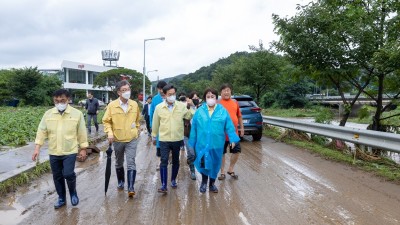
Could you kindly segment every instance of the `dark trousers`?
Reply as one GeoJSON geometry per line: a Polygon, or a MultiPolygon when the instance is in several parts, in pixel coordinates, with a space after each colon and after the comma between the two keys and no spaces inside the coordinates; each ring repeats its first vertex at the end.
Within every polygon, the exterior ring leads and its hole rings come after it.
{"type": "Polygon", "coordinates": [[[172,166],[179,166],[179,157],[180,151],[181,141],[171,142],[166,142],[160,141],[160,146],[161,160],[160,167],[167,167],[168,165],[168,161],[170,152],[172,152],[172,166]]]}
{"type": "Polygon", "coordinates": [[[146,122],[146,126],[148,133],[149,136],[151,136],[151,132],[150,119],[148,116],[145,120],[146,122]]]}
{"type": "Polygon", "coordinates": [[[91,132],[91,120],[93,119],[94,124],[97,132],[99,128],[98,125],[97,118],[97,114],[87,114],[87,127],[89,132],[91,132]]]}
{"type": "Polygon", "coordinates": [[[51,169],[53,174],[53,179],[57,193],[59,197],[65,200],[66,198],[66,191],[65,180],[66,180],[68,184],[72,184],[75,185],[76,181],[76,173],[74,172],[76,159],[77,154],[70,154],[72,155],[67,155],[59,156],[51,155],[49,156],[51,169]]]}

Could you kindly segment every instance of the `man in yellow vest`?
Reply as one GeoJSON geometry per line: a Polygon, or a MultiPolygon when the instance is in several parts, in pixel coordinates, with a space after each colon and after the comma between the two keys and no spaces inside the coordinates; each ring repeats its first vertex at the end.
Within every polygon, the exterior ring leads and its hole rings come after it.
{"type": "Polygon", "coordinates": [[[137,140],[139,135],[140,119],[140,110],[137,103],[130,99],[131,93],[130,84],[125,79],[116,84],[116,88],[119,98],[109,103],[102,120],[105,132],[108,136],[109,143],[113,144],[116,160],[115,165],[118,183],[117,187],[119,190],[123,190],[125,181],[124,170],[124,156],[126,156],[127,166],[128,197],[132,197],[135,195],[134,186],[136,175],[136,166],[135,161],[137,145],[137,140]]]}
{"type": "Polygon", "coordinates": [[[65,89],[59,89],[53,93],[53,100],[55,107],[45,112],[38,127],[35,142],[35,149],[31,159],[34,161],[38,158],[41,146],[44,144],[45,139],[48,139],[48,149],[50,164],[53,175],[54,184],[58,195],[58,199],[54,206],[55,210],[66,205],[66,191],[65,182],[66,180],[71,199],[71,204],[74,206],[78,205],[79,201],[76,189],[76,173],[74,172],[76,159],[85,160],[86,156],[86,149],[88,146],[87,135],[84,117],[81,111],[72,107],[68,104],[70,99],[70,93],[65,89]]]}

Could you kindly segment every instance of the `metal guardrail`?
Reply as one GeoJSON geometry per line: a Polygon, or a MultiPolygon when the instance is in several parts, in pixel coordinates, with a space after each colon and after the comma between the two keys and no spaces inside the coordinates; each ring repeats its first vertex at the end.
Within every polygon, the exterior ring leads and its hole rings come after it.
{"type": "Polygon", "coordinates": [[[343,127],[334,125],[321,124],[317,123],[296,121],[285,118],[265,116],[263,116],[263,122],[270,125],[277,126],[285,128],[292,129],[323,136],[350,142],[357,144],[374,147],[382,149],[388,150],[400,153],[400,134],[389,133],[376,131],[367,130],[356,128],[343,127]]]}

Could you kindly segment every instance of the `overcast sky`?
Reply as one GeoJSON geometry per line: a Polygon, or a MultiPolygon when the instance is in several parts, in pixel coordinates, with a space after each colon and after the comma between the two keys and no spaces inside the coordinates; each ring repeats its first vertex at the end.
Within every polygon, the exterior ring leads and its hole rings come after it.
{"type": "Polygon", "coordinates": [[[282,16],[293,16],[296,12],[296,4],[306,4],[308,0],[172,0],[165,1],[157,0],[51,0],[1,0],[0,7],[0,69],[16,68],[36,66],[40,69],[59,69],[63,60],[73,61],[97,65],[102,65],[101,50],[110,49],[120,51],[120,59],[117,65],[143,72],[143,43],[145,39],[165,37],[165,41],[146,41],[146,71],[159,70],[148,74],[151,80],[189,73],[208,65],[237,51],[248,51],[248,45],[258,45],[259,40],[263,40],[265,47],[273,40],[277,40],[277,36],[273,33],[272,13],[282,16]]]}

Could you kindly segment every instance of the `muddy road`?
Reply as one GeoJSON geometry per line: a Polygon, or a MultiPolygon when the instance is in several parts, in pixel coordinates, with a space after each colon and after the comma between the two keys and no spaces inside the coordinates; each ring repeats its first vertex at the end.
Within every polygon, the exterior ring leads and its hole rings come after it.
{"type": "Polygon", "coordinates": [[[189,169],[186,163],[185,153],[181,151],[181,166],[178,178],[178,189],[169,189],[166,195],[156,192],[160,184],[159,174],[156,170],[157,159],[154,148],[144,133],[140,138],[136,160],[138,173],[135,186],[136,194],[133,199],[129,199],[126,191],[117,191],[114,166],[107,196],[104,195],[104,178],[106,159],[104,155],[100,154],[83,163],[78,163],[76,171],[78,175],[77,186],[80,202],[77,207],[71,207],[68,196],[67,206],[57,210],[52,207],[57,198],[50,173],[1,200],[0,209],[0,224],[137,224],[246,224],[400,224],[400,186],[380,180],[372,175],[345,165],[325,160],[306,151],[263,137],[259,143],[245,139],[242,143],[242,153],[235,171],[239,176],[238,181],[227,177],[225,181],[216,181],[220,193],[199,193],[201,175],[197,174],[197,181],[192,181],[189,177],[189,169]]]}

